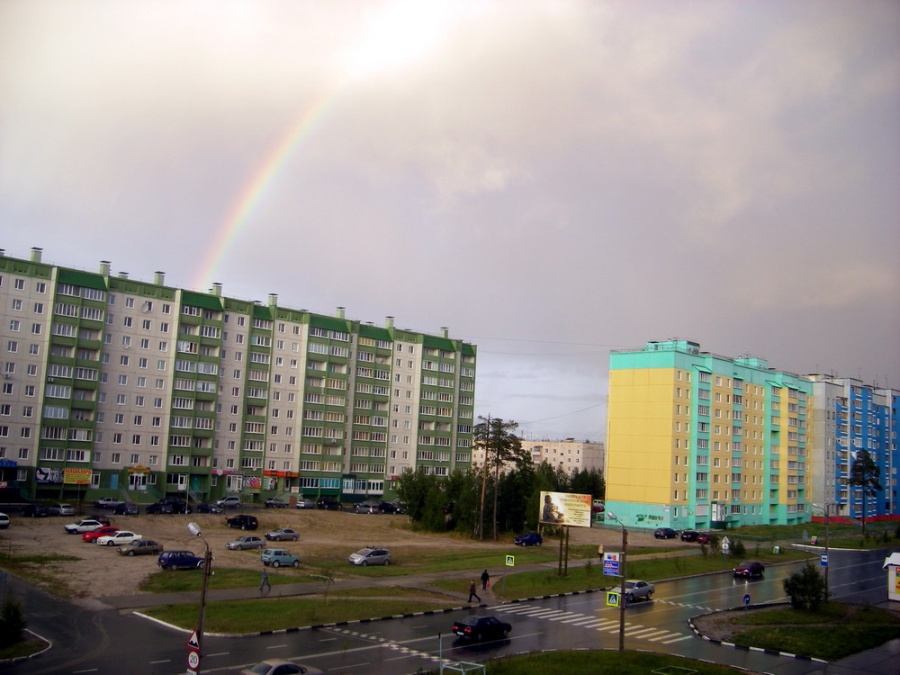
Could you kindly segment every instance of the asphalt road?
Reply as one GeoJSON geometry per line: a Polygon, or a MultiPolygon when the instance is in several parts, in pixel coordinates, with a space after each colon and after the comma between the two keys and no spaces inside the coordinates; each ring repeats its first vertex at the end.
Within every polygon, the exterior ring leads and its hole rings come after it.
{"type": "MultiPolygon", "coordinates": [[[[591,593],[505,604],[489,608],[466,608],[455,612],[240,638],[205,637],[201,673],[233,673],[264,658],[285,658],[316,666],[331,674],[393,675],[437,669],[440,658],[477,663],[508,654],[549,649],[616,649],[618,644],[619,610],[606,606],[605,593],[591,593]],[[465,613],[497,615],[514,625],[509,639],[479,644],[462,643],[448,632],[453,621],[465,613]]],[[[25,598],[29,627],[53,641],[54,648],[37,658],[3,667],[6,674],[35,673],[78,675],[89,673],[175,674],[187,672],[186,634],[118,610],[93,611],[76,607],[14,581],[25,598]]],[[[695,638],[687,620],[710,611],[739,607],[747,593],[754,604],[785,600],[781,581],[800,564],[770,566],[762,580],[735,580],[727,573],[658,583],[652,601],[634,603],[626,611],[625,648],[678,654],[780,675],[803,675],[826,672],[820,664],[758,652],[736,650],[695,638]]],[[[831,551],[830,583],[836,598],[873,605],[886,599],[883,553],[831,551]]]]}

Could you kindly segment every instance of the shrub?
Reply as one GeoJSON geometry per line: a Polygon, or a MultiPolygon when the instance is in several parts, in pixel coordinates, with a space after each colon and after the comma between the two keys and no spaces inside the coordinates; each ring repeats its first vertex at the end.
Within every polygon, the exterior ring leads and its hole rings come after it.
{"type": "Polygon", "coordinates": [[[736,540],[731,547],[731,556],[735,558],[744,558],[746,553],[746,549],[744,543],[740,540],[736,540]]]}
{"type": "Polygon", "coordinates": [[[824,578],[812,564],[808,563],[801,570],[792,574],[783,581],[784,592],[790,597],[790,601],[793,608],[815,612],[819,609],[820,605],[828,601],[829,593],[824,578]]]}
{"type": "Polygon", "coordinates": [[[9,595],[4,603],[0,617],[0,647],[7,647],[22,641],[22,634],[26,626],[23,607],[21,602],[9,595]]]}

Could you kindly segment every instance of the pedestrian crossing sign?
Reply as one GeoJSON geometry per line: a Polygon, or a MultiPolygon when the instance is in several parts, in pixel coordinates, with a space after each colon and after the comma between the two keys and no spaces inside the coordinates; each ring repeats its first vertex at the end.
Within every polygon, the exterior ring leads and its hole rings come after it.
{"type": "Polygon", "coordinates": [[[515,556],[511,555],[507,555],[506,558],[506,566],[511,566],[511,567],[515,566],[515,556]]]}
{"type": "Polygon", "coordinates": [[[606,605],[612,607],[619,607],[620,593],[613,591],[610,592],[607,592],[606,599],[606,605]]]}

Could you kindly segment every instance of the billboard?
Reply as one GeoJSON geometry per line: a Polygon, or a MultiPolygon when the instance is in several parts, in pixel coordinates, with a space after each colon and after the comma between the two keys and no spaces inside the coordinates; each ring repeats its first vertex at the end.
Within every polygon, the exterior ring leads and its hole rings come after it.
{"type": "Polygon", "coordinates": [[[581,527],[591,527],[592,496],[588,494],[578,494],[541,491],[540,496],[540,503],[539,522],[543,524],[562,525],[581,527]]]}

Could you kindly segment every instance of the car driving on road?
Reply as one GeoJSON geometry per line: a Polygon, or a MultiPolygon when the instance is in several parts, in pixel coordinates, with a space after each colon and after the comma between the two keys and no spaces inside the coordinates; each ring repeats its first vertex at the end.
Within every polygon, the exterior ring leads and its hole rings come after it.
{"type": "Polygon", "coordinates": [[[511,629],[511,624],[501,621],[493,616],[470,616],[458,620],[452,624],[452,632],[463,639],[477,641],[506,638],[511,629]]]}
{"type": "Polygon", "coordinates": [[[534,532],[531,532],[515,537],[514,542],[516,545],[523,546],[541,546],[543,542],[543,537],[538,533],[534,532]]]}
{"type": "Polygon", "coordinates": [[[626,580],[625,585],[625,594],[628,604],[637,600],[642,599],[650,600],[655,590],[654,584],[641,580],[626,580]]]}
{"type": "Polygon", "coordinates": [[[733,569],[733,576],[738,577],[751,578],[755,576],[763,576],[765,568],[763,564],[757,561],[745,561],[733,569]]]}

